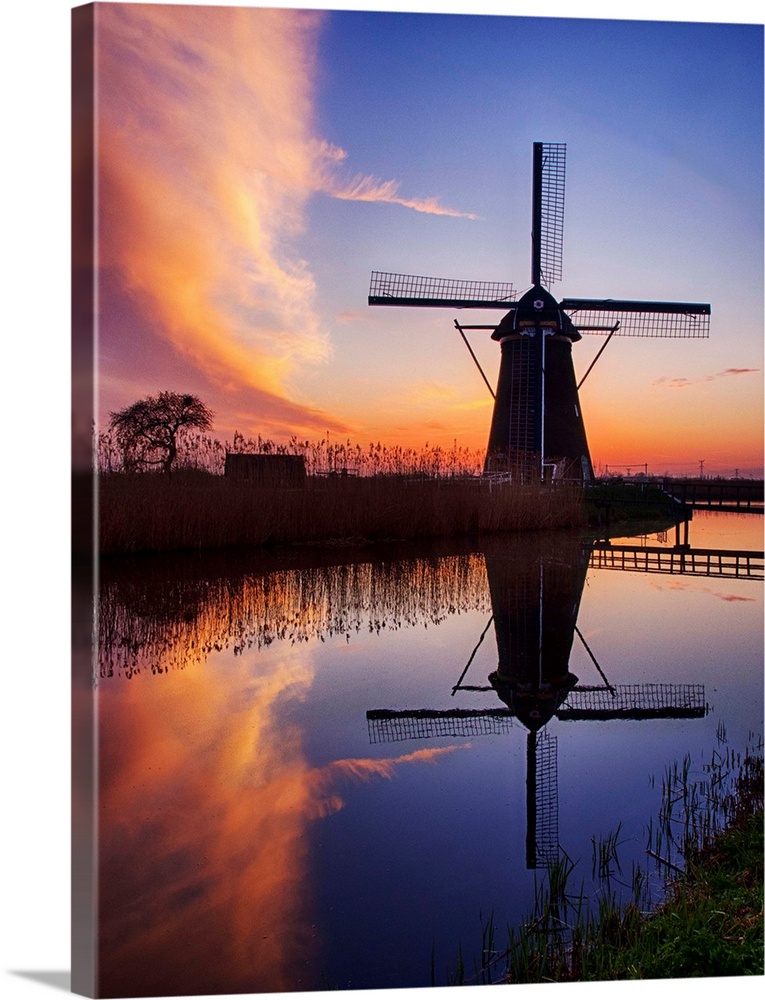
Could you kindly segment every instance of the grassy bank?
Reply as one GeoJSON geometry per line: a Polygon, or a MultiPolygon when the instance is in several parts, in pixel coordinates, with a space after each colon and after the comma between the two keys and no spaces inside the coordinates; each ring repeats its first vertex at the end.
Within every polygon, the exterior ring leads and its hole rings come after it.
{"type": "Polygon", "coordinates": [[[209,549],[235,546],[419,539],[503,531],[540,530],[581,526],[584,521],[580,492],[576,489],[502,485],[466,479],[412,479],[394,476],[356,477],[310,477],[304,487],[292,489],[263,487],[233,482],[223,477],[197,472],[179,472],[171,476],[112,474],[98,477],[98,516],[101,553],[108,554],[209,549]]]}
{"type": "Polygon", "coordinates": [[[587,523],[594,525],[606,525],[610,523],[625,523],[653,518],[675,517],[676,512],[674,504],[658,485],[651,483],[599,483],[588,488],[586,492],[584,510],[587,523]]]}
{"type": "Polygon", "coordinates": [[[493,918],[484,925],[480,959],[467,968],[462,957],[448,978],[451,985],[683,978],[763,974],[763,763],[761,742],[756,751],[714,753],[700,780],[693,777],[689,759],[667,770],[663,784],[663,803],[658,825],[649,827],[647,852],[668,875],[664,897],[657,906],[650,899],[646,872],[638,868],[633,871],[631,898],[618,897],[610,884],[618,863],[618,831],[593,846],[593,866],[599,868],[600,888],[597,906],[589,906],[582,891],[573,891],[573,865],[566,856],[548,868],[533,911],[520,929],[508,929],[505,947],[500,946],[493,918]]]}
{"type": "Polygon", "coordinates": [[[742,818],[703,850],[689,858],[683,876],[672,883],[669,899],[646,921],[633,909],[620,915],[607,926],[599,928],[598,939],[590,946],[579,979],[680,978],[763,974],[763,815],[761,811],[742,818]]]}

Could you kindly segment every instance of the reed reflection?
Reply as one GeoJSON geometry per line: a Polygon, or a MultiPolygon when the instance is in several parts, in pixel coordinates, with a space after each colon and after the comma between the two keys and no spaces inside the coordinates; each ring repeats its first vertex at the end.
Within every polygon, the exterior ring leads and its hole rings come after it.
{"type": "Polygon", "coordinates": [[[261,556],[248,561],[230,556],[204,559],[145,560],[135,566],[105,563],[102,572],[99,607],[99,644],[98,679],[120,676],[129,679],[140,673],[161,674],[201,662],[209,654],[229,647],[237,656],[249,649],[263,650],[278,641],[296,645],[332,637],[395,630],[424,623],[437,624],[452,614],[489,607],[483,556],[467,547],[427,546],[417,558],[411,545],[405,558],[398,549],[346,554],[343,561],[328,562],[317,553],[313,562],[292,558],[298,565],[286,567],[261,556]]]}

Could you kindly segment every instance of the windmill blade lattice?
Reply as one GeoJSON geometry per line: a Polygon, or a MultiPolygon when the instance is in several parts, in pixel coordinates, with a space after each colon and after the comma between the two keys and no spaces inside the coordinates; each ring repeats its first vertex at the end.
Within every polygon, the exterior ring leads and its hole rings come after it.
{"type": "Polygon", "coordinates": [[[514,715],[505,707],[480,710],[452,709],[446,710],[417,709],[400,711],[381,709],[366,711],[370,744],[401,742],[407,740],[443,737],[463,738],[484,735],[496,735],[509,732],[514,724],[514,715]]]}
{"type": "Polygon", "coordinates": [[[557,737],[544,730],[537,733],[528,733],[527,738],[527,800],[528,820],[526,854],[527,868],[532,869],[547,866],[556,862],[560,856],[559,839],[559,817],[557,737]]]}
{"type": "MultiPolygon", "coordinates": [[[[565,192],[566,143],[540,143],[541,151],[540,198],[539,259],[541,284],[547,286],[562,279],[564,202],[565,192]]],[[[537,283],[532,275],[533,284],[537,283]]]]}
{"type": "MultiPolygon", "coordinates": [[[[610,687],[598,686],[577,686],[569,692],[564,703],[554,712],[557,718],[564,721],[585,720],[593,721],[659,719],[703,718],[707,711],[704,684],[644,683],[610,687]]],[[[497,734],[510,731],[515,718],[514,713],[505,707],[481,710],[456,709],[440,710],[421,709],[399,710],[377,709],[366,712],[370,743],[384,743],[449,736],[460,737],[497,734]]]]}
{"type": "Polygon", "coordinates": [[[615,336],[691,338],[707,338],[709,334],[711,307],[703,303],[659,302],[607,299],[603,300],[570,298],[560,300],[560,308],[567,313],[575,327],[580,333],[609,334],[618,323],[615,336]]]}
{"type": "Polygon", "coordinates": [[[498,308],[506,310],[517,297],[512,283],[487,281],[454,279],[372,271],[368,300],[369,305],[422,306],[460,308],[498,308]]]}

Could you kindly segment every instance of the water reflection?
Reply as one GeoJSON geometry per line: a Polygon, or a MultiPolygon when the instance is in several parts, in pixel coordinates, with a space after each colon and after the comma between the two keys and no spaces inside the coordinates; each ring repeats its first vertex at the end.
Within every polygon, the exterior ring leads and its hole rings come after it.
{"type": "Polygon", "coordinates": [[[576,536],[567,534],[559,538],[540,536],[528,541],[493,544],[485,550],[486,569],[490,590],[498,653],[498,668],[488,678],[499,697],[531,732],[536,732],[549,721],[578,679],[568,668],[575,627],[592,546],[576,536]]]}
{"type": "Polygon", "coordinates": [[[263,649],[278,641],[294,644],[368,632],[392,631],[420,624],[438,624],[449,616],[471,610],[493,609],[500,658],[495,680],[498,693],[507,680],[502,668],[512,660],[518,701],[521,685],[532,680],[563,690],[566,684],[568,652],[588,567],[627,571],[763,579],[763,551],[614,544],[562,531],[554,534],[486,539],[478,547],[457,543],[425,546],[391,547],[381,551],[343,551],[343,558],[332,561],[319,549],[315,554],[182,556],[174,559],[106,560],[101,569],[98,616],[99,622],[98,677],[131,676],[142,672],[161,673],[187,666],[227,647],[239,655],[246,649],[263,649]],[[542,683],[539,656],[527,651],[545,635],[548,648],[556,648],[556,667],[550,655],[545,662],[546,677],[542,683]],[[538,613],[540,604],[547,608],[543,619],[538,613]]]}
{"type": "MultiPolygon", "coordinates": [[[[464,684],[467,667],[451,691],[494,691],[508,711],[404,711],[370,710],[367,714],[372,742],[443,735],[445,719],[453,735],[460,731],[459,720],[468,723],[465,731],[474,734],[477,714],[516,719],[527,729],[526,756],[527,819],[526,862],[528,869],[548,864],[558,857],[557,739],[541,731],[553,717],[566,720],[583,720],[703,718],[707,711],[703,684],[645,684],[611,685],[577,626],[580,601],[596,543],[600,558],[604,545],[572,533],[493,540],[483,546],[499,664],[488,676],[489,686],[464,684]],[[582,686],[568,667],[575,635],[579,636],[605,684],[582,686]]],[[[652,563],[624,563],[625,552],[646,554],[645,547],[620,546],[621,560],[607,562],[608,568],[666,572],[664,565],[654,569],[652,563]]],[[[688,571],[698,573],[700,562],[688,556],[688,571]]],[[[673,570],[682,573],[688,551],[683,547],[683,560],[673,570]]],[[[710,576],[717,574],[717,564],[707,562],[710,576]]],[[[759,554],[751,553],[750,567],[759,554]]],[[[720,566],[727,563],[718,552],[720,566]]]]}
{"type": "Polygon", "coordinates": [[[224,682],[202,669],[156,679],[147,698],[146,686],[127,682],[99,695],[100,747],[99,995],[119,996],[238,992],[256,988],[277,991],[296,988],[310,972],[317,945],[303,901],[310,874],[306,828],[311,818],[330,809],[319,776],[312,773],[304,758],[298,729],[278,725],[277,701],[289,691],[304,692],[311,684],[311,668],[302,655],[276,658],[254,677],[242,658],[224,682]]]}
{"type": "Polygon", "coordinates": [[[487,678],[498,696],[527,729],[526,763],[527,811],[526,864],[529,869],[552,862],[558,853],[557,742],[554,737],[540,738],[539,731],[548,723],[579,679],[569,670],[570,653],[592,545],[572,534],[553,539],[540,535],[526,544],[524,552],[513,551],[513,544],[493,544],[485,553],[498,652],[498,667],[487,678]]]}
{"type": "MultiPolygon", "coordinates": [[[[105,996],[304,990],[334,985],[323,978],[331,928],[320,900],[324,873],[318,864],[322,834],[340,817],[357,785],[412,774],[423,765],[450,769],[439,803],[461,794],[458,761],[466,744],[430,746],[396,754],[349,737],[340,749],[318,756],[311,743],[327,744],[329,725],[356,733],[359,703],[396,705],[413,672],[405,657],[386,689],[364,650],[403,650],[402,633],[429,636],[416,690],[433,697],[433,709],[369,711],[368,724],[372,744],[444,734],[459,738],[521,722],[527,729],[527,864],[540,864],[557,851],[557,742],[545,727],[551,720],[696,717],[704,711],[704,687],[692,684],[611,684],[589,645],[603,684],[582,685],[569,669],[585,579],[595,543],[578,535],[562,535],[414,548],[284,557],[220,556],[104,563],[101,578],[97,676],[100,803],[100,992],[105,996]],[[483,685],[463,684],[474,664],[453,684],[462,664],[450,661],[431,639],[460,619],[495,639],[496,666],[483,685]],[[495,707],[444,709],[454,698],[492,697],[495,707]],[[329,679],[329,657],[344,668],[329,679]]],[[[342,925],[344,960],[351,961],[357,926],[342,925]]],[[[371,980],[359,985],[425,985],[404,972],[397,981],[371,980]]],[[[340,854],[363,850],[363,843],[347,842],[340,854]]],[[[413,802],[412,828],[425,824],[413,802]]],[[[409,916],[401,911],[394,920],[404,927],[409,916]]]]}
{"type": "Polygon", "coordinates": [[[316,675],[309,645],[434,623],[487,602],[483,558],[469,551],[417,559],[386,558],[329,564],[319,553],[308,565],[279,567],[228,558],[105,564],[102,571],[98,673],[100,790],[99,989],[103,996],[296,990],[317,988],[321,937],[314,912],[315,876],[311,863],[311,828],[344,808],[344,788],[352,783],[391,778],[399,769],[429,763],[454,752],[458,747],[429,748],[382,758],[348,757],[315,767],[305,754],[303,728],[288,716],[287,707],[305,700],[316,675]]]}

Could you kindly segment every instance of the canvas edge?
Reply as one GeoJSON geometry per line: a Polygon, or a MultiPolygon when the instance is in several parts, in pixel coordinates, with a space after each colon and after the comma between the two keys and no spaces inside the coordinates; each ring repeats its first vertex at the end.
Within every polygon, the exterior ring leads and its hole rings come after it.
{"type": "Polygon", "coordinates": [[[97,985],[97,830],[96,691],[93,684],[94,629],[97,585],[97,502],[93,450],[97,353],[95,319],[96,192],[95,187],[95,52],[96,4],[90,3],[71,10],[71,142],[71,336],[72,358],[71,381],[71,571],[72,575],[71,630],[71,722],[72,837],[71,860],[71,992],[95,997],[97,985]]]}

